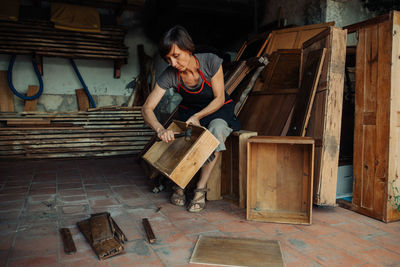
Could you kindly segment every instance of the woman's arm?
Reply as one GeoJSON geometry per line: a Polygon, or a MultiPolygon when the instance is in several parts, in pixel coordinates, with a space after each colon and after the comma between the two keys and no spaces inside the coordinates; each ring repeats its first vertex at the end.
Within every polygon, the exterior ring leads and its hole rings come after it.
{"type": "Polygon", "coordinates": [[[158,84],[156,84],[153,91],[150,93],[142,107],[142,114],[146,123],[154,130],[156,131],[158,137],[165,142],[169,142],[174,140],[174,132],[170,130],[165,129],[161,123],[157,119],[154,113],[154,110],[157,105],[165,93],[166,90],[162,89],[158,84]]]}
{"type": "Polygon", "coordinates": [[[219,109],[224,105],[225,100],[224,77],[222,67],[222,65],[221,65],[215,75],[212,77],[211,82],[214,98],[205,108],[200,111],[189,118],[186,122],[187,124],[191,123],[196,125],[200,125],[200,119],[201,119],[213,113],[219,109]]]}

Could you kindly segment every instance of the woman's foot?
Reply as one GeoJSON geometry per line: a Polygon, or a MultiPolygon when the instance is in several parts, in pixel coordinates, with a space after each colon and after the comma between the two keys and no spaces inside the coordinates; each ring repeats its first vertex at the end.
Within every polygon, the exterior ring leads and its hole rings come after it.
{"type": "Polygon", "coordinates": [[[171,197],[171,203],[178,206],[184,206],[185,204],[186,198],[184,192],[185,191],[177,186],[174,186],[173,189],[174,191],[171,197]]]}
{"type": "Polygon", "coordinates": [[[205,207],[205,196],[208,189],[204,188],[200,189],[195,189],[194,192],[195,192],[193,200],[190,203],[188,207],[188,211],[191,212],[198,212],[202,211],[205,207]]]}

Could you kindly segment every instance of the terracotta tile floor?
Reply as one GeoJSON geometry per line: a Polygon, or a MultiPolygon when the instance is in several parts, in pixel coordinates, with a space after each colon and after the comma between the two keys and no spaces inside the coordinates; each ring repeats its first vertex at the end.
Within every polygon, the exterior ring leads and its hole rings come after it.
{"type": "Polygon", "coordinates": [[[193,248],[199,234],[279,240],[287,266],[400,266],[400,222],[387,224],[341,208],[313,208],[313,224],[309,226],[252,222],[245,220],[245,211],[224,200],[208,202],[206,210],[199,214],[187,213],[184,208],[170,205],[168,199],[170,193],[166,192],[155,194],[150,192],[149,182],[133,158],[106,158],[101,159],[87,159],[22,161],[0,162],[0,266],[168,266],[190,266],[189,261],[193,248]],[[87,218],[91,213],[109,211],[129,239],[125,246],[125,253],[100,262],[75,225],[77,221],[87,218]],[[58,230],[62,227],[70,227],[78,252],[73,255],[66,255],[63,250],[63,245],[58,230]],[[141,222],[147,216],[157,237],[157,242],[151,245],[147,242],[141,222]]]}

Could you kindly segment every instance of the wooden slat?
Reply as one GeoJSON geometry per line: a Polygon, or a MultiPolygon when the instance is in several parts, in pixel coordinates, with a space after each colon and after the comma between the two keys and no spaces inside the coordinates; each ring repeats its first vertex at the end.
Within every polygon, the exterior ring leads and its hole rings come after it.
{"type": "Polygon", "coordinates": [[[75,90],[77,99],[78,106],[78,110],[81,111],[88,111],[86,110],[90,107],[89,104],[89,99],[84,89],[82,87],[81,89],[77,89],[75,90]]]}
{"type": "MultiPolygon", "coordinates": [[[[25,100],[25,104],[24,111],[34,111],[36,110],[36,106],[38,101],[38,98],[37,98],[33,100],[25,100]]],[[[29,85],[28,88],[27,97],[30,97],[36,95],[39,90],[39,86],[29,85]]]]}
{"type": "Polygon", "coordinates": [[[6,111],[14,111],[14,96],[8,85],[7,72],[8,71],[0,71],[0,110],[1,112],[6,111]]]}
{"type": "Polygon", "coordinates": [[[298,136],[305,136],[306,129],[310,115],[314,100],[315,95],[321,72],[325,56],[326,50],[324,47],[323,49],[315,50],[309,53],[306,62],[305,60],[306,67],[305,65],[301,86],[299,92],[296,97],[296,101],[294,106],[293,115],[289,128],[287,135],[298,136]]]}

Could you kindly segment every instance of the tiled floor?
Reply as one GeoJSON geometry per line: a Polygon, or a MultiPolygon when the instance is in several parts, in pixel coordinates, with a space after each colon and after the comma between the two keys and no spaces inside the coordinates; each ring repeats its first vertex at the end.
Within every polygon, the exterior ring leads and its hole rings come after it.
{"type": "Polygon", "coordinates": [[[280,240],[286,266],[400,266],[400,222],[387,224],[341,208],[313,208],[313,225],[307,226],[252,222],[245,220],[245,211],[226,201],[209,201],[206,210],[199,214],[187,213],[184,208],[169,204],[167,191],[157,194],[151,193],[147,179],[133,158],[109,158],[107,159],[16,161],[0,162],[0,266],[132,266],[192,266],[188,263],[198,234],[280,240]],[[77,221],[88,218],[91,213],[109,211],[130,240],[125,244],[125,253],[100,262],[75,225],[77,221]],[[63,245],[58,230],[62,227],[70,227],[78,252],[73,255],[66,255],[63,250],[63,245]],[[147,242],[142,225],[142,218],[149,218],[158,241],[151,245],[147,242]]]}

